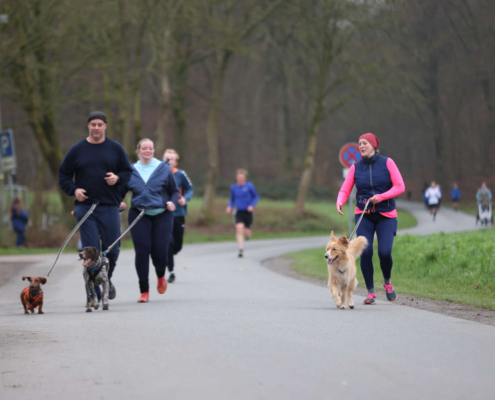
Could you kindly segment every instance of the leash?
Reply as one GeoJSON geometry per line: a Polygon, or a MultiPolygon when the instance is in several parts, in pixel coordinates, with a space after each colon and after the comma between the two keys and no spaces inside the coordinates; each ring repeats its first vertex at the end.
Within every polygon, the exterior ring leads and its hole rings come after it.
{"type": "Polygon", "coordinates": [[[106,256],[111,250],[119,241],[135,224],[139,221],[144,214],[146,210],[144,209],[143,209],[136,219],[132,222],[132,223],[124,232],[112,245],[108,247],[108,249],[103,252],[103,256],[106,256]]]}
{"type": "Polygon", "coordinates": [[[63,244],[61,248],[58,253],[53,265],[47,275],[47,277],[51,275],[50,274],[54,268],[61,254],[65,248],[67,244],[73,235],[92,213],[99,203],[94,203],[91,207],[86,214],[79,222],[71,232],[63,244]]]}
{"type": "Polygon", "coordinates": [[[354,229],[348,239],[349,241],[350,242],[355,233],[356,233],[359,226],[366,212],[366,210],[370,201],[369,199],[368,199],[365,205],[363,212],[360,217],[357,223],[356,224],[354,229]]]}

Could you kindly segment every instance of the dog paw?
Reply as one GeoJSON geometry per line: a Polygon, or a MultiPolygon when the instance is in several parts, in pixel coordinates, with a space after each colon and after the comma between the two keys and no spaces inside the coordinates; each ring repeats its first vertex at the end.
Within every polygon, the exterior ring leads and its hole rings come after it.
{"type": "Polygon", "coordinates": [[[342,304],[343,303],[337,303],[336,306],[337,308],[341,308],[342,304]]]}
{"type": "Polygon", "coordinates": [[[346,307],[344,304],[340,305],[339,309],[340,308],[341,309],[345,309],[346,307]]]}
{"type": "Polygon", "coordinates": [[[103,308],[101,309],[105,310],[109,310],[109,306],[107,305],[103,305],[103,308]]]}
{"type": "Polygon", "coordinates": [[[97,303],[93,306],[95,310],[98,310],[99,306],[99,304],[97,303]]]}
{"type": "Polygon", "coordinates": [[[88,312],[92,312],[92,310],[88,308],[86,311],[88,314],[88,312]]]}
{"type": "Polygon", "coordinates": [[[354,303],[353,305],[349,305],[350,310],[351,309],[354,309],[355,308],[354,303]]]}
{"type": "Polygon", "coordinates": [[[39,310],[38,314],[44,314],[44,312],[40,311],[39,310]]]}

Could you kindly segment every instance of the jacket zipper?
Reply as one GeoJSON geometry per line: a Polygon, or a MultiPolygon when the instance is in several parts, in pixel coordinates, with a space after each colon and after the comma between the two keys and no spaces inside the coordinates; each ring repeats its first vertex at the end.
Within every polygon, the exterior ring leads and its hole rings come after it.
{"type": "Polygon", "coordinates": [[[370,182],[373,193],[374,196],[375,194],[374,189],[372,181],[372,164],[370,164],[370,182]]]}

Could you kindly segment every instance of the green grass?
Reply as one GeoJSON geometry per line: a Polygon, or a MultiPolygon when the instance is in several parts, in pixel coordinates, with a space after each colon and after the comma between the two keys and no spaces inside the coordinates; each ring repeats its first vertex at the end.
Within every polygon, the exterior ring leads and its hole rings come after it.
{"type": "Polygon", "coordinates": [[[464,204],[460,203],[459,206],[459,210],[468,214],[476,216],[478,212],[478,208],[476,204],[464,204]]]}
{"type": "MultiPolygon", "coordinates": [[[[328,235],[331,230],[338,232],[347,232],[348,216],[339,216],[333,202],[307,202],[304,214],[300,215],[294,213],[295,202],[291,201],[271,200],[261,200],[257,205],[254,219],[253,240],[324,235],[328,235]]],[[[232,216],[224,212],[228,202],[228,198],[216,198],[214,210],[215,224],[210,227],[197,226],[202,199],[194,198],[188,204],[188,211],[186,231],[184,244],[199,243],[235,241],[235,237],[232,216]]],[[[27,254],[57,252],[59,248],[47,249],[4,249],[0,249],[0,255],[15,254],[27,254]]],[[[417,222],[412,215],[404,211],[399,210],[399,228],[415,226],[417,222]]],[[[57,202],[59,198],[56,193],[46,193],[50,200],[49,202],[54,210],[62,206],[57,202]]],[[[121,245],[123,249],[134,248],[128,234],[121,245]]],[[[62,243],[69,231],[60,231],[57,240],[51,240],[55,243],[62,243]]],[[[129,197],[126,202],[129,206],[129,197]]]]}
{"type": "MultiPolygon", "coordinates": [[[[495,229],[491,229],[466,233],[448,234],[442,233],[424,237],[409,235],[396,237],[393,250],[394,266],[392,274],[392,279],[394,287],[399,294],[407,294],[439,300],[449,301],[489,309],[495,311],[495,229]]],[[[292,267],[302,274],[325,280],[328,276],[326,264],[323,259],[324,249],[313,249],[284,255],[294,260],[292,267]]],[[[375,270],[375,288],[381,288],[382,278],[375,244],[374,260],[375,270]]],[[[364,286],[364,280],[358,267],[358,276],[359,286],[364,286]]]]}

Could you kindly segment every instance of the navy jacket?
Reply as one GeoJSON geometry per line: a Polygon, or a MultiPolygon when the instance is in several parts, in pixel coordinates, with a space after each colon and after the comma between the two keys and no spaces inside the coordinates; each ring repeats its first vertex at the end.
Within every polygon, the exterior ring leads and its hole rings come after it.
{"type": "Polygon", "coordinates": [[[176,183],[181,195],[185,198],[186,202],[185,206],[178,205],[174,213],[174,217],[181,217],[187,215],[187,202],[189,202],[192,197],[194,190],[191,182],[185,171],[175,168],[173,170],[173,175],[175,179],[176,183]]]}
{"type": "Polygon", "coordinates": [[[179,192],[171,169],[166,162],[161,162],[159,166],[154,170],[146,184],[138,171],[133,167],[133,172],[127,185],[128,189],[132,191],[133,195],[131,201],[131,207],[136,208],[152,209],[161,208],[166,208],[166,204],[169,200],[177,207],[179,196],[179,192]]]}
{"type": "Polygon", "coordinates": [[[16,209],[12,206],[12,215],[11,220],[14,231],[26,231],[26,226],[29,219],[29,215],[28,215],[27,211],[21,208],[20,216],[19,214],[18,214],[16,209]]]}
{"type": "MultiPolygon", "coordinates": [[[[355,170],[354,177],[357,190],[356,197],[356,204],[360,210],[364,210],[365,204],[367,200],[375,195],[384,193],[391,189],[393,185],[387,165],[387,157],[382,156],[375,152],[375,155],[367,159],[361,159],[355,166],[355,170]]],[[[395,199],[390,199],[381,202],[375,205],[375,212],[388,212],[396,209],[395,199]]],[[[367,209],[371,209],[373,205],[370,203],[367,209]]]]}

